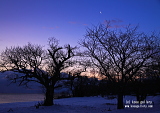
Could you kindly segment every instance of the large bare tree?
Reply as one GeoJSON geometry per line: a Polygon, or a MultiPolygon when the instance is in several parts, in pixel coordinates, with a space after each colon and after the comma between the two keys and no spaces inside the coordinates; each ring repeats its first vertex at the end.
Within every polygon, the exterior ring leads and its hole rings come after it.
{"type": "Polygon", "coordinates": [[[18,82],[19,80],[20,85],[27,85],[28,82],[32,81],[40,83],[45,89],[45,96],[44,105],[48,106],[53,105],[54,87],[58,80],[65,79],[64,76],[62,79],[61,74],[61,72],[65,69],[72,65],[72,61],[70,59],[76,54],[74,54],[76,47],[71,47],[69,44],[64,46],[65,47],[59,46],[58,40],[54,38],[50,38],[49,41],[49,48],[45,51],[42,46],[29,43],[26,45],[22,47],[19,46],[7,48],[1,53],[1,65],[2,69],[8,70],[12,70],[18,72],[23,73],[23,75],[17,75],[11,78],[14,82],[18,82]]]}
{"type": "Polygon", "coordinates": [[[142,72],[142,70],[151,64],[153,60],[152,57],[157,54],[159,53],[158,46],[158,38],[155,34],[149,35],[144,34],[146,33],[141,33],[137,31],[137,27],[132,28],[129,26],[122,30],[118,29],[114,30],[110,28],[109,23],[107,26],[105,25],[94,26],[93,28],[88,28],[84,38],[80,43],[82,46],[86,48],[85,55],[91,58],[92,62],[97,68],[99,70],[100,74],[105,76],[111,81],[117,82],[120,84],[116,87],[119,87],[117,108],[119,109],[123,109],[124,108],[123,103],[123,97],[125,90],[125,89],[127,82],[132,80],[138,73],[138,72],[142,72]]]}

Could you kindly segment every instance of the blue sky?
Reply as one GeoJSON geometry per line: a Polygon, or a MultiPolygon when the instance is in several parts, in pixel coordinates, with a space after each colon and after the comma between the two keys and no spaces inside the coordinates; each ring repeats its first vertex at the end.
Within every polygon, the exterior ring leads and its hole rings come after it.
{"type": "Polygon", "coordinates": [[[134,26],[138,25],[140,26],[139,30],[149,33],[151,31],[156,31],[156,32],[160,31],[160,0],[0,0],[0,52],[6,47],[27,44],[27,42],[31,42],[36,44],[47,45],[47,41],[49,37],[54,37],[60,40],[60,44],[66,44],[68,43],[72,45],[77,45],[77,42],[84,36],[87,27],[92,27],[92,25],[97,25],[104,22],[110,20],[114,28],[120,28],[129,24],[134,26]]]}

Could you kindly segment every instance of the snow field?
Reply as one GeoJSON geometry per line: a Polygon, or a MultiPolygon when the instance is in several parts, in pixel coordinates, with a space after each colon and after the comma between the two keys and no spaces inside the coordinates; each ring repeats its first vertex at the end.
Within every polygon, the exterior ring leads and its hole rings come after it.
{"type": "MultiPolygon", "coordinates": [[[[0,113],[160,113],[160,96],[151,96],[147,97],[147,100],[151,100],[155,103],[154,104],[153,108],[126,108],[121,110],[117,110],[116,107],[116,102],[117,102],[116,98],[112,99],[108,99],[106,96],[105,98],[99,97],[75,97],[71,98],[55,99],[54,101],[55,105],[51,106],[40,106],[37,110],[36,107],[34,105],[38,103],[37,101],[28,102],[24,102],[8,103],[0,104],[0,113]]],[[[125,96],[124,101],[124,102],[127,100],[135,100],[135,97],[133,96],[125,96]]]]}

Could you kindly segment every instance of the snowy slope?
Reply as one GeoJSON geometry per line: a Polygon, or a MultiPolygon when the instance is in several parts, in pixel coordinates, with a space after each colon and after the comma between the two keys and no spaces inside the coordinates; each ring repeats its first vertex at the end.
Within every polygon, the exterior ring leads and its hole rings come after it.
{"type": "MultiPolygon", "coordinates": [[[[41,85],[35,82],[29,82],[28,85],[30,87],[26,88],[25,86],[19,86],[19,84],[17,83],[11,83],[11,82],[8,78],[7,80],[7,76],[14,76],[15,72],[11,71],[7,71],[5,72],[0,72],[0,93],[44,93],[44,90],[41,85]]],[[[66,93],[71,94],[71,90],[68,88],[64,86],[65,82],[65,80],[61,80],[63,81],[58,81],[56,85],[59,86],[57,85],[62,85],[62,87],[57,88],[56,90],[55,88],[55,93],[59,94],[62,93],[66,93]]],[[[63,73],[62,72],[62,77],[67,77],[70,75],[63,73]]],[[[20,74],[22,73],[18,73],[18,72],[15,74],[20,74]]]]}
{"type": "Polygon", "coordinates": [[[18,83],[12,83],[11,85],[11,81],[7,79],[7,76],[9,76],[13,74],[15,72],[9,71],[2,73],[1,71],[0,74],[0,93],[42,93],[42,90],[39,84],[37,83],[33,83],[33,82],[29,84],[29,88],[27,88],[23,86],[18,86],[18,83]]]}
{"type": "MultiPolygon", "coordinates": [[[[155,105],[154,104],[153,108],[128,108],[120,110],[117,110],[116,107],[116,99],[108,100],[107,98],[97,97],[79,97],[60,99],[56,99],[55,101],[55,105],[51,106],[42,106],[38,109],[35,108],[34,105],[39,102],[24,102],[14,103],[0,104],[0,113],[6,113],[10,112],[19,113],[57,113],[160,113],[160,96],[152,97],[153,96],[149,97],[148,98],[148,99],[154,101],[155,105]],[[107,110],[111,109],[110,110],[110,111],[107,110]]],[[[126,96],[125,99],[129,99],[131,100],[135,98],[132,96],[126,96]]]]}

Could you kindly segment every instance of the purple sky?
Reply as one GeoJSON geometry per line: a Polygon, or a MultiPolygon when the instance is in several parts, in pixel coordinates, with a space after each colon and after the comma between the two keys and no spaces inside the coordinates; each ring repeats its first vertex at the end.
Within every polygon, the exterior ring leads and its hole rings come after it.
{"type": "Polygon", "coordinates": [[[60,40],[61,44],[65,44],[69,43],[72,45],[77,45],[77,42],[82,38],[85,33],[87,27],[92,27],[92,25],[97,25],[100,23],[104,23],[105,20],[109,20],[112,22],[113,26],[118,28],[130,24],[134,26],[139,24],[140,30],[145,32],[156,31],[160,31],[160,0],[0,0],[0,51],[4,49],[7,46],[19,45],[23,45],[29,42],[35,43],[43,45],[47,45],[47,41],[49,37],[54,37],[60,40]]]}

